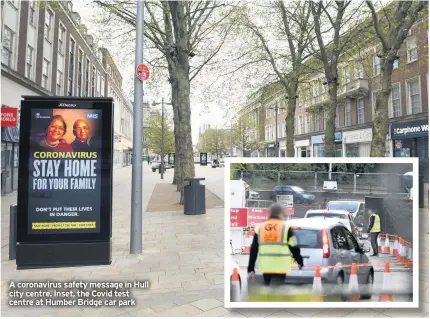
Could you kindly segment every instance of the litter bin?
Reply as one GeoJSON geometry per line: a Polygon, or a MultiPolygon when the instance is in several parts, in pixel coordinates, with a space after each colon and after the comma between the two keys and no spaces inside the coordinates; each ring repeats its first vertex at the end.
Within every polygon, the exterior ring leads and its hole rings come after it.
{"type": "Polygon", "coordinates": [[[419,192],[418,196],[419,200],[419,208],[424,208],[424,177],[425,176],[421,175],[419,177],[419,186],[418,188],[419,192]]]}
{"type": "Polygon", "coordinates": [[[199,181],[205,180],[205,178],[186,178],[183,180],[187,183],[184,186],[184,215],[196,215],[205,214],[205,185],[201,185],[199,181]]]}

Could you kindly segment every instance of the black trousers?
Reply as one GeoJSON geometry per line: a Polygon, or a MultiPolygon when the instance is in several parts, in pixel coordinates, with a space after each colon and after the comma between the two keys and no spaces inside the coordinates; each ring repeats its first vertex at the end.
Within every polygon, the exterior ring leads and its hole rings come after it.
{"type": "Polygon", "coordinates": [[[371,237],[371,244],[373,251],[373,253],[377,255],[378,253],[378,246],[377,241],[378,235],[381,233],[377,232],[372,232],[370,233],[371,237]]]}
{"type": "Polygon", "coordinates": [[[264,283],[267,287],[268,286],[272,283],[274,285],[283,285],[285,281],[286,274],[263,274],[264,283]]]}

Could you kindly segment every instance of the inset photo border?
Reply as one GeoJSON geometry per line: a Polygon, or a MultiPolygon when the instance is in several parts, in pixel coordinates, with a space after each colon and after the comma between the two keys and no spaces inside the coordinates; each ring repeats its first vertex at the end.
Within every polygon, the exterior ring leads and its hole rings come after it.
{"type": "MultiPolygon", "coordinates": [[[[226,308],[419,308],[419,169],[418,158],[225,158],[224,211],[225,216],[224,233],[225,239],[224,256],[224,299],[226,308]],[[303,261],[302,269],[291,256],[292,271],[280,285],[279,276],[272,276],[270,287],[264,284],[263,275],[258,270],[258,257],[255,266],[255,276],[248,274],[249,255],[255,256],[254,246],[255,226],[268,220],[270,206],[276,201],[285,209],[283,217],[294,233],[292,238],[299,248],[303,261]],[[381,235],[377,239],[379,256],[372,256],[371,234],[367,233],[370,217],[376,210],[381,217],[381,235]],[[369,280],[369,268],[373,270],[372,298],[357,298],[357,288],[369,280]],[[342,268],[346,295],[342,298],[337,294],[325,293],[335,287],[342,268]],[[342,244],[356,249],[339,249],[342,244]],[[405,226],[412,217],[412,227],[405,226]],[[406,211],[412,209],[412,216],[408,216],[406,211]],[[370,168],[360,164],[374,164],[370,168]],[[315,244],[315,249],[304,248],[315,244]],[[330,213],[334,216],[320,215],[330,213]],[[342,236],[349,242],[342,241],[342,236]]],[[[365,296],[368,291],[360,288],[361,297],[365,296]]]]}

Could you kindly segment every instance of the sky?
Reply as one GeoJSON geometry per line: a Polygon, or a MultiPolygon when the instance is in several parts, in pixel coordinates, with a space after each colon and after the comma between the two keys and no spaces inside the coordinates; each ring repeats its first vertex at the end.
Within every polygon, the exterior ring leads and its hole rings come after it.
{"type": "MultiPolygon", "coordinates": [[[[94,18],[98,13],[92,6],[89,6],[92,0],[73,0],[73,10],[79,13],[81,17],[81,23],[86,25],[89,34],[93,35],[96,43],[100,46],[106,47],[110,52],[123,78],[123,89],[126,94],[126,96],[133,100],[133,95],[128,94],[133,92],[134,84],[131,79],[135,73],[134,66],[134,55],[131,59],[122,49],[120,45],[112,42],[108,43],[101,40],[97,24],[92,22],[94,18]]],[[[214,127],[223,127],[226,122],[224,115],[225,114],[218,105],[211,104],[205,106],[201,103],[191,103],[191,111],[192,135],[193,145],[197,144],[200,125],[209,124],[214,127]]],[[[162,97],[151,96],[151,92],[147,85],[144,81],[144,92],[150,102],[155,101],[159,102],[162,97]]]]}

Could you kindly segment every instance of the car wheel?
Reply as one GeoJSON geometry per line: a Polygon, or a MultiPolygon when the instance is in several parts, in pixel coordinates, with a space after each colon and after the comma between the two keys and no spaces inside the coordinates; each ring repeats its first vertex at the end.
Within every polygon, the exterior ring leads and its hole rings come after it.
{"type": "Polygon", "coordinates": [[[361,299],[365,299],[367,300],[372,298],[373,285],[374,281],[374,275],[373,270],[370,270],[366,280],[364,289],[363,290],[364,292],[365,293],[360,296],[361,299]]]}
{"type": "Polygon", "coordinates": [[[347,296],[345,294],[344,279],[344,275],[341,271],[336,278],[335,285],[334,291],[335,289],[335,294],[339,296],[343,300],[341,301],[345,301],[347,300],[347,296]]]}

